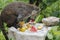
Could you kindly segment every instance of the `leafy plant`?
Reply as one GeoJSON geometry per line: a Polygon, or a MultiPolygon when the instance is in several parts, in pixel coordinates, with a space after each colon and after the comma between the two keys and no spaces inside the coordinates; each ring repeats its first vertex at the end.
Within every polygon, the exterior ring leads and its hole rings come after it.
{"type": "Polygon", "coordinates": [[[46,17],[50,16],[53,16],[59,17],[60,15],[57,14],[60,14],[60,10],[59,12],[60,8],[60,0],[57,0],[57,1],[53,3],[49,6],[46,6],[48,7],[44,10],[42,10],[42,15],[43,13],[46,17]],[[58,16],[56,16],[56,15],[57,15],[58,16]]]}
{"type": "Polygon", "coordinates": [[[58,32],[58,27],[60,26],[54,26],[49,32],[47,35],[48,39],[49,40],[60,40],[60,29],[58,32]]]}

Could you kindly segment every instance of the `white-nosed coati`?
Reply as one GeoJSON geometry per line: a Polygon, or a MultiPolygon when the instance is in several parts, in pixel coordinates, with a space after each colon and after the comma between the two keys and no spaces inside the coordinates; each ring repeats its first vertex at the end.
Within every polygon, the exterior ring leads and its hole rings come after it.
{"type": "Polygon", "coordinates": [[[24,20],[30,18],[28,17],[34,18],[37,14],[37,13],[39,10],[39,8],[35,6],[32,5],[19,2],[15,2],[11,3],[4,8],[1,13],[0,20],[0,29],[2,30],[4,37],[5,35],[6,40],[9,40],[7,36],[7,32],[5,31],[3,23],[5,23],[3,22],[7,23],[8,27],[15,26],[13,27],[17,28],[18,21],[24,20]]]}

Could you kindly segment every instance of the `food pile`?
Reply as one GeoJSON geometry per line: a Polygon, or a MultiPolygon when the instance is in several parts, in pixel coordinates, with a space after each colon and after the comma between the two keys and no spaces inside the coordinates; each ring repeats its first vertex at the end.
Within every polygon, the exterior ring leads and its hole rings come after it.
{"type": "Polygon", "coordinates": [[[23,22],[25,21],[19,22],[20,27],[17,29],[21,32],[26,32],[24,31],[29,30],[31,32],[37,32],[37,30],[41,30],[42,28],[42,26],[38,25],[37,27],[36,24],[34,21],[30,20],[31,21],[27,23],[23,22]]]}

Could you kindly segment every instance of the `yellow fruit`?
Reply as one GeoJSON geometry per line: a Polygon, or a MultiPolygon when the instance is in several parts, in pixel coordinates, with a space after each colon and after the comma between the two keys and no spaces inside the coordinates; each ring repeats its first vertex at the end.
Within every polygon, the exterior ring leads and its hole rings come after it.
{"type": "Polygon", "coordinates": [[[26,30],[26,28],[21,28],[19,29],[21,32],[25,32],[26,30]]]}
{"type": "Polygon", "coordinates": [[[38,30],[41,30],[43,28],[41,27],[37,27],[38,30]]]}
{"type": "Polygon", "coordinates": [[[28,29],[28,27],[24,27],[27,29],[28,29]]]}
{"type": "Polygon", "coordinates": [[[22,26],[26,23],[23,21],[22,21],[18,23],[20,24],[18,25],[22,26]]]}
{"type": "Polygon", "coordinates": [[[31,25],[29,23],[26,25],[28,29],[29,27],[30,29],[31,25]]]}

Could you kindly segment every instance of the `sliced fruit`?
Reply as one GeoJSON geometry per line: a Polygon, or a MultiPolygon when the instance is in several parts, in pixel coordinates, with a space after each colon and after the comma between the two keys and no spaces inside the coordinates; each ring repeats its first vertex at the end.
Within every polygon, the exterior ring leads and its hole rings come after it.
{"type": "Polygon", "coordinates": [[[33,25],[32,28],[29,30],[32,32],[37,32],[37,30],[33,25]]]}
{"type": "Polygon", "coordinates": [[[36,28],[39,30],[41,30],[43,28],[40,26],[36,28]]]}

